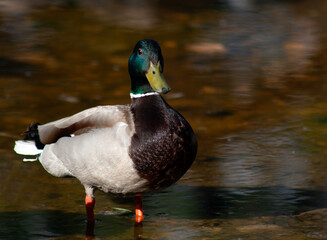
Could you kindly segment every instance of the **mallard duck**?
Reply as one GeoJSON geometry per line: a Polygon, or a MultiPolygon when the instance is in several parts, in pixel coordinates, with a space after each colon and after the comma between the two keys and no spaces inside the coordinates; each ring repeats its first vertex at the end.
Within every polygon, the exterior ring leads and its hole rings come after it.
{"type": "Polygon", "coordinates": [[[93,210],[95,202],[94,191],[96,190],[119,195],[135,195],[136,203],[136,222],[142,222],[143,218],[142,201],[141,194],[158,190],[169,186],[182,177],[192,164],[196,156],[197,150],[197,141],[194,133],[190,125],[183,116],[166,103],[160,93],[166,94],[170,89],[163,76],[164,61],[159,44],[155,40],[145,39],[137,43],[128,62],[128,68],[131,80],[131,105],[115,105],[94,107],[65,118],[41,125],[37,123],[30,126],[25,133],[25,140],[16,140],[15,150],[18,154],[27,155],[35,155],[46,171],[57,177],[76,177],[85,188],[86,195],[85,199],[87,220],[94,221],[94,214],[93,210]]]}

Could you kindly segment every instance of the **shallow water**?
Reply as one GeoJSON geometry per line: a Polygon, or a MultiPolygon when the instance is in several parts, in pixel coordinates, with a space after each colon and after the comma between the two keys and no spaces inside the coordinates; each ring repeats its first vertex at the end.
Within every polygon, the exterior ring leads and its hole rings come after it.
{"type": "Polygon", "coordinates": [[[326,13],[327,3],[313,0],[291,1],[257,1],[253,0],[235,1],[139,1],[84,1],[2,0],[0,4],[0,134],[0,239],[85,239],[84,189],[77,180],[56,178],[46,173],[38,163],[25,163],[12,151],[14,142],[31,122],[45,123],[97,105],[129,103],[130,82],[127,70],[127,60],[136,42],[143,38],[154,38],[160,43],[165,60],[165,77],[173,90],[165,97],[169,103],[186,117],[197,134],[199,146],[197,159],[185,176],[176,185],[157,193],[149,194],[144,197],[145,220],[142,227],[133,225],[133,214],[123,214],[113,208],[133,209],[133,199],[112,197],[97,191],[95,239],[322,239],[327,238],[327,176],[327,113],[327,56],[326,13]]]}

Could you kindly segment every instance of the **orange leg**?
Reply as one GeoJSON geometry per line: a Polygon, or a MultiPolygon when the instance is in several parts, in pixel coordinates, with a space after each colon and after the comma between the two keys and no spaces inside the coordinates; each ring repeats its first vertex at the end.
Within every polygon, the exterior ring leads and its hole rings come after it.
{"type": "Polygon", "coordinates": [[[142,198],[141,194],[137,194],[135,197],[135,216],[136,214],[135,222],[137,223],[141,223],[143,221],[143,217],[142,202],[142,198]]]}
{"type": "Polygon", "coordinates": [[[93,211],[95,204],[95,199],[90,197],[91,196],[86,195],[85,200],[86,212],[87,216],[87,220],[90,221],[94,222],[95,220],[94,215],[94,211],[93,211]]]}

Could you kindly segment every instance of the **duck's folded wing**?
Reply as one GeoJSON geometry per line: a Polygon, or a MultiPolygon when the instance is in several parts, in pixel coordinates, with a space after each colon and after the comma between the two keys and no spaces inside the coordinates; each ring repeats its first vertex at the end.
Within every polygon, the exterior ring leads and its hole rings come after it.
{"type": "Polygon", "coordinates": [[[83,133],[87,132],[93,129],[103,128],[107,128],[113,126],[118,122],[123,122],[129,124],[131,120],[131,115],[129,109],[129,105],[117,105],[113,106],[100,106],[88,109],[71,116],[55,121],[42,125],[38,125],[38,132],[40,140],[43,144],[47,144],[55,142],[60,138],[66,136],[79,135],[83,133]]]}

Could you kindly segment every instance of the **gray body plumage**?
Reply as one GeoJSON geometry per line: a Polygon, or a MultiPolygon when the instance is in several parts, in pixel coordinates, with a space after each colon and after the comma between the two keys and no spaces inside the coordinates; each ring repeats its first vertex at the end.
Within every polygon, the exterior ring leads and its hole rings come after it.
{"type": "Polygon", "coordinates": [[[147,191],[147,180],[143,179],[139,176],[129,155],[129,148],[131,144],[131,138],[135,132],[133,120],[130,110],[130,105],[118,105],[116,106],[101,106],[85,110],[72,116],[42,125],[38,126],[39,135],[42,143],[46,144],[39,158],[40,164],[51,174],[58,177],[76,177],[84,186],[88,195],[93,197],[93,191],[97,189],[115,194],[133,194],[147,191]]]}

